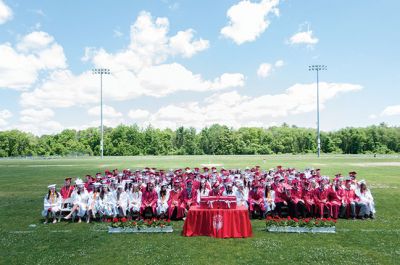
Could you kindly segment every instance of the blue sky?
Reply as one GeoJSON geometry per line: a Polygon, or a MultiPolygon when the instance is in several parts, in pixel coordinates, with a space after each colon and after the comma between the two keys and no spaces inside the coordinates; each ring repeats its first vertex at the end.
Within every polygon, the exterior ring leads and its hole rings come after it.
{"type": "Polygon", "coordinates": [[[67,128],[81,129],[99,125],[99,76],[92,75],[91,69],[97,67],[110,68],[112,75],[103,78],[105,124],[109,126],[137,123],[141,126],[152,125],[159,128],[189,126],[199,129],[217,122],[233,127],[278,125],[284,122],[306,127],[316,128],[316,73],[307,71],[310,64],[326,64],[329,70],[320,72],[321,106],[321,129],[326,131],[351,126],[364,126],[385,122],[391,125],[400,125],[400,53],[398,48],[400,37],[399,1],[319,1],[315,0],[197,1],[150,0],[146,1],[18,1],[0,0],[0,130],[19,129],[37,134],[55,133],[67,128]]]}

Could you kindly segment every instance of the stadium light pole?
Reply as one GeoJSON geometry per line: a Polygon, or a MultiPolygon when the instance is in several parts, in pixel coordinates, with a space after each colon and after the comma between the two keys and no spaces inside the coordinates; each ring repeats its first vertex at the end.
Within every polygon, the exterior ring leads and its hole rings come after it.
{"type": "Polygon", "coordinates": [[[309,71],[316,71],[317,75],[317,147],[318,159],[320,156],[321,145],[320,136],[320,124],[319,105],[319,71],[322,71],[327,70],[327,66],[325,65],[309,65],[309,71]]]}
{"type": "Polygon", "coordinates": [[[100,88],[101,92],[100,99],[101,120],[101,136],[100,147],[101,159],[103,159],[104,143],[104,139],[103,120],[103,97],[102,78],[103,74],[105,74],[109,75],[110,73],[110,69],[104,68],[94,68],[93,70],[92,68],[92,73],[96,75],[97,74],[101,75],[100,76],[100,88]]]}

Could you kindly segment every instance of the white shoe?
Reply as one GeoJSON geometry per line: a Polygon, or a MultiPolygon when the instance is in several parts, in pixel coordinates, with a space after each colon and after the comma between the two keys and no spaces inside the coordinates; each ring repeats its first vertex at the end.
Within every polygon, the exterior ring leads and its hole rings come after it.
{"type": "Polygon", "coordinates": [[[57,221],[55,218],[52,223],[54,224],[58,222],[57,221]]]}

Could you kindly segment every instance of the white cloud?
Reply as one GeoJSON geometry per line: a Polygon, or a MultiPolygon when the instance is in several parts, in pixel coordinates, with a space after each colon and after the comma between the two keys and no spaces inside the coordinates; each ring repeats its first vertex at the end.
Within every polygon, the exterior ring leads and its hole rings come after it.
{"type": "Polygon", "coordinates": [[[0,129],[3,125],[4,126],[8,124],[8,121],[7,120],[12,117],[12,113],[7,109],[2,109],[4,110],[0,110],[0,129]]]}
{"type": "Polygon", "coordinates": [[[381,116],[391,116],[400,115],[400,105],[391,105],[393,106],[388,106],[381,112],[381,116]]]}
{"type": "Polygon", "coordinates": [[[282,60],[277,60],[274,65],[276,65],[274,66],[278,68],[284,66],[284,61],[282,60]]]}
{"type": "Polygon", "coordinates": [[[269,26],[270,22],[266,17],[271,13],[277,16],[279,15],[279,10],[278,8],[279,0],[262,0],[257,3],[255,3],[245,0],[230,7],[227,12],[227,16],[229,19],[228,25],[222,28],[220,32],[224,37],[232,39],[236,44],[240,45],[244,43],[253,41],[259,37],[269,26]]]}
{"type": "Polygon", "coordinates": [[[152,96],[159,97],[179,91],[199,91],[197,92],[216,90],[224,89],[228,87],[239,87],[244,85],[244,76],[241,74],[224,74],[214,80],[214,82],[203,80],[200,75],[196,75],[181,65],[176,63],[171,64],[166,64],[150,67],[145,69],[139,73],[138,77],[142,86],[147,91],[146,94],[152,96]]]}
{"type": "Polygon", "coordinates": [[[299,32],[290,37],[289,43],[292,44],[304,44],[313,45],[319,42],[319,40],[317,37],[313,36],[313,32],[310,30],[306,30],[308,31],[299,32]]]}
{"type": "Polygon", "coordinates": [[[32,133],[37,135],[48,134],[61,131],[63,127],[59,122],[52,120],[54,116],[54,110],[47,108],[38,109],[32,108],[27,108],[29,109],[24,109],[20,111],[20,123],[15,126],[16,128],[24,131],[28,131],[32,133]]]}
{"type": "MultiPolygon", "coordinates": [[[[190,57],[208,47],[208,41],[201,39],[193,40],[194,31],[190,29],[182,31],[171,37],[167,36],[169,29],[169,21],[165,18],[153,18],[148,12],[141,12],[131,28],[131,40],[129,46],[116,53],[109,53],[105,50],[87,47],[82,60],[86,62],[91,62],[95,67],[110,68],[113,74],[104,76],[103,83],[104,97],[110,100],[124,101],[142,96],[160,97],[180,91],[194,91],[201,92],[225,89],[231,87],[240,87],[244,85],[244,75],[237,73],[224,73],[212,80],[204,80],[200,74],[193,73],[182,65],[177,63],[165,64],[165,60],[171,56],[179,55],[185,57],[190,57]]],[[[58,70],[52,72],[47,78],[32,91],[26,92],[21,95],[21,104],[26,107],[36,106],[43,107],[69,107],[77,105],[87,105],[99,102],[99,87],[98,76],[94,76],[88,71],[76,76],[68,70],[58,70]]]]}
{"type": "Polygon", "coordinates": [[[183,57],[191,57],[198,52],[202,51],[208,48],[209,46],[209,41],[207,40],[200,39],[195,41],[191,40],[193,39],[194,30],[190,29],[185,31],[180,31],[174,36],[170,38],[170,46],[172,54],[177,54],[181,53],[183,57]]]}
{"type": "MultiPolygon", "coordinates": [[[[104,105],[103,106],[103,117],[106,118],[119,118],[123,116],[123,114],[114,109],[112,106],[104,105]]],[[[88,110],[88,114],[91,116],[95,116],[100,117],[100,111],[101,113],[100,106],[96,106],[89,109],[88,110]]]]}
{"type": "Polygon", "coordinates": [[[0,44],[0,72],[0,88],[7,88],[21,90],[27,89],[36,82],[40,71],[66,68],[66,58],[62,47],[55,42],[53,37],[44,32],[32,32],[22,38],[18,44],[16,49],[11,46],[11,44],[7,43],[0,44]]]}
{"type": "Polygon", "coordinates": [[[59,122],[51,120],[47,120],[49,121],[44,121],[40,123],[22,123],[15,126],[14,127],[22,131],[29,132],[36,135],[52,134],[57,133],[65,129],[59,122]]]}
{"type": "Polygon", "coordinates": [[[39,123],[48,120],[53,117],[54,117],[54,111],[48,108],[39,109],[27,108],[29,109],[24,109],[20,111],[20,121],[24,123],[39,123]]]}
{"type": "Polygon", "coordinates": [[[21,41],[19,42],[17,46],[18,50],[25,52],[27,52],[33,50],[41,50],[46,48],[55,40],[52,36],[45,32],[41,31],[35,31],[23,37],[21,41]]]}
{"type": "MultiPolygon", "coordinates": [[[[160,128],[176,128],[180,126],[192,126],[199,129],[217,123],[223,124],[237,128],[243,126],[251,126],[263,124],[268,125],[276,124],[276,119],[293,115],[315,111],[316,105],[315,88],[316,84],[296,84],[288,88],[284,93],[272,95],[268,94],[256,97],[243,96],[236,91],[215,94],[206,99],[202,102],[190,102],[179,104],[171,104],[163,107],[151,115],[142,125],[150,124],[160,128]]],[[[341,94],[358,91],[362,89],[360,85],[341,83],[328,83],[320,82],[320,103],[322,109],[326,102],[341,94]]]]}
{"type": "Polygon", "coordinates": [[[10,7],[5,4],[3,0],[0,0],[0,24],[4,24],[5,23],[13,18],[13,13],[10,7]]]}
{"type": "Polygon", "coordinates": [[[135,121],[140,120],[144,120],[148,118],[150,114],[150,112],[146,110],[141,109],[137,109],[133,110],[133,109],[128,112],[128,117],[135,121]]]}
{"type": "Polygon", "coordinates": [[[264,78],[270,75],[271,71],[272,71],[273,67],[271,64],[267,63],[261,63],[257,71],[257,75],[264,78]]]}
{"type": "Polygon", "coordinates": [[[284,64],[283,60],[277,60],[274,64],[266,63],[261,63],[259,66],[257,71],[257,75],[262,78],[266,78],[267,77],[277,68],[279,68],[283,66],[284,64]]]}

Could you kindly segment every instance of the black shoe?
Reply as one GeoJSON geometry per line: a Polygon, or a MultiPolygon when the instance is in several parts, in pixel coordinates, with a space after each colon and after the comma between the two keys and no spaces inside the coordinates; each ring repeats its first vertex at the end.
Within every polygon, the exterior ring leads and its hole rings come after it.
{"type": "Polygon", "coordinates": [[[375,218],[374,214],[371,213],[369,217],[371,219],[375,219],[375,218]]]}

